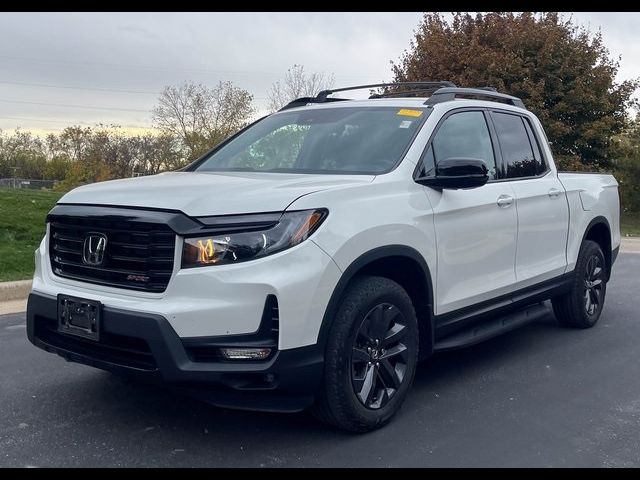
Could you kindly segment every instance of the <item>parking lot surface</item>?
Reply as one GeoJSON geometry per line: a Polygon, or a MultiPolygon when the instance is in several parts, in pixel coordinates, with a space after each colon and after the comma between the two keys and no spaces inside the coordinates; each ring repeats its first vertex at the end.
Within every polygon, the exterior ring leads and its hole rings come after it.
{"type": "Polygon", "coordinates": [[[461,466],[640,466],[640,253],[620,253],[608,288],[605,309],[598,325],[590,330],[577,331],[558,327],[552,315],[536,323],[468,349],[437,355],[418,368],[413,390],[398,416],[386,428],[364,435],[345,434],[317,423],[308,414],[269,414],[219,409],[158,387],[121,379],[106,372],[67,362],[32,346],[26,338],[24,314],[0,316],[0,466],[254,466],[461,466]]]}

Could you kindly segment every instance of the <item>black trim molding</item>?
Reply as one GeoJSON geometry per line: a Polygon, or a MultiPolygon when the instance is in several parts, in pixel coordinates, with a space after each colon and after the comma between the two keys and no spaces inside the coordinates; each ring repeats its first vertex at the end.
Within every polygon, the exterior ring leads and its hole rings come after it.
{"type": "Polygon", "coordinates": [[[434,316],[435,332],[435,339],[439,340],[450,335],[498,314],[543,301],[566,292],[571,288],[574,272],[569,272],[558,277],[491,299],[453,311],[434,316]]]}
{"type": "Polygon", "coordinates": [[[203,217],[191,217],[178,210],[156,209],[140,207],[69,203],[58,203],[47,215],[46,222],[50,222],[53,218],[70,217],[92,218],[102,220],[125,220],[133,222],[158,223],[165,224],[177,234],[184,236],[204,235],[224,232],[243,231],[267,228],[276,225],[283,212],[271,212],[252,214],[211,216],[203,217]]]}

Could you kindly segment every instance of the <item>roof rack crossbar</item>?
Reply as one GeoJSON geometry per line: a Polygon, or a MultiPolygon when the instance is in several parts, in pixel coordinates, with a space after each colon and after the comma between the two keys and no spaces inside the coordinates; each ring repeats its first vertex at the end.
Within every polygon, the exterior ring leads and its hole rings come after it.
{"type": "Polygon", "coordinates": [[[329,89],[319,92],[315,99],[315,103],[321,103],[328,100],[327,97],[334,93],[353,90],[378,88],[383,87],[392,87],[405,86],[429,88],[446,87],[455,87],[454,83],[447,81],[420,81],[418,82],[397,82],[373,84],[363,85],[333,89],[329,89]]]}
{"type": "Polygon", "coordinates": [[[423,96],[428,97],[435,91],[443,87],[435,86],[437,87],[422,88],[409,90],[399,91],[392,91],[381,93],[375,93],[370,96],[369,95],[369,99],[390,98],[397,98],[408,97],[423,96]]]}
{"type": "Polygon", "coordinates": [[[445,87],[437,90],[432,94],[430,98],[425,101],[424,105],[431,105],[449,101],[464,97],[474,97],[491,101],[495,101],[508,104],[522,108],[526,108],[521,99],[513,96],[497,92],[493,87],[471,88],[457,88],[445,87]]]}

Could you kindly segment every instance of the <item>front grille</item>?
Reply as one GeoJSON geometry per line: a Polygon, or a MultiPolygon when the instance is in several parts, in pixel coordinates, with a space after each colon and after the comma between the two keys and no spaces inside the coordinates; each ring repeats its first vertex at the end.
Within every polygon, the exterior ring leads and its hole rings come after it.
{"type": "Polygon", "coordinates": [[[174,262],[175,234],[166,224],[135,221],[122,217],[91,217],[51,216],[49,251],[53,272],[59,276],[92,283],[152,292],[164,292],[172,274],[174,262]],[[100,266],[87,265],[83,261],[83,250],[85,238],[90,233],[101,233],[107,237],[104,259],[100,266]]]}
{"type": "Polygon", "coordinates": [[[115,334],[102,331],[99,342],[64,334],[57,331],[57,322],[52,319],[36,316],[34,325],[36,338],[47,345],[117,365],[152,371],[157,369],[157,365],[147,342],[143,339],[115,334]]]}

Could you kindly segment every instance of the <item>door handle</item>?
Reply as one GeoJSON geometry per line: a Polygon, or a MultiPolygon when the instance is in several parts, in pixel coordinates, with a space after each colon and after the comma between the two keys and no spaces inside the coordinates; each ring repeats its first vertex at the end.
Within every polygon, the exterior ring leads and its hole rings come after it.
{"type": "Polygon", "coordinates": [[[506,195],[502,195],[498,197],[497,201],[497,205],[500,207],[504,208],[508,207],[512,204],[514,199],[512,196],[506,195]]]}
{"type": "Polygon", "coordinates": [[[555,188],[551,188],[548,193],[549,197],[554,198],[559,197],[561,193],[561,190],[555,188]]]}

